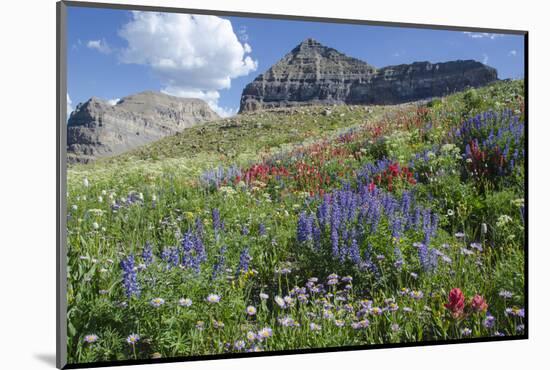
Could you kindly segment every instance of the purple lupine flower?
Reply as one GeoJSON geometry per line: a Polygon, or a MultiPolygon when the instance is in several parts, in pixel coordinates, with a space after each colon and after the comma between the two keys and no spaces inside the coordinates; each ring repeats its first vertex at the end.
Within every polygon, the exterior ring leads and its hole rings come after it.
{"type": "Polygon", "coordinates": [[[180,266],[179,265],[180,259],[179,252],[178,248],[174,247],[170,249],[172,250],[171,251],[169,259],[169,264],[174,267],[180,266]]]}
{"type": "Polygon", "coordinates": [[[326,229],[328,223],[327,221],[329,217],[329,210],[330,212],[329,203],[329,199],[330,199],[328,195],[325,195],[321,204],[318,208],[317,211],[317,218],[319,221],[319,226],[323,228],[324,229],[326,229]]]}
{"type": "Polygon", "coordinates": [[[130,298],[133,296],[139,297],[140,293],[140,288],[139,284],[137,280],[137,270],[135,267],[134,255],[130,255],[122,260],[120,264],[123,271],[123,284],[127,297],[130,298]]]}
{"type": "Polygon", "coordinates": [[[331,212],[331,216],[330,221],[331,231],[334,230],[338,230],[342,221],[342,217],[340,209],[338,203],[335,198],[335,200],[332,205],[331,212]]]}
{"type": "Polygon", "coordinates": [[[394,250],[394,255],[395,259],[394,266],[396,269],[400,271],[404,262],[402,253],[398,243],[395,243],[394,250]]]}
{"type": "Polygon", "coordinates": [[[420,224],[421,216],[421,208],[417,206],[418,207],[415,207],[412,217],[411,223],[414,229],[414,230],[418,230],[420,224]]]}
{"type": "Polygon", "coordinates": [[[225,255],[227,248],[224,244],[220,250],[220,253],[218,257],[218,261],[216,263],[213,268],[212,277],[213,280],[215,280],[223,270],[225,266],[225,255]]]}
{"type": "Polygon", "coordinates": [[[320,227],[314,221],[312,229],[313,239],[313,244],[314,248],[316,251],[320,251],[321,249],[321,240],[322,236],[320,227]]]}
{"type": "Polygon", "coordinates": [[[141,256],[144,264],[147,266],[148,266],[153,262],[153,258],[152,245],[148,242],[146,242],[143,248],[141,256]]]}
{"type": "Polygon", "coordinates": [[[428,272],[430,268],[430,264],[429,259],[428,250],[427,246],[423,243],[417,243],[416,246],[421,267],[422,267],[424,271],[428,272]]]}
{"type": "Polygon", "coordinates": [[[247,272],[249,269],[249,264],[251,260],[251,257],[249,253],[249,249],[248,248],[244,248],[241,252],[239,260],[239,265],[237,271],[242,272],[247,272]]]}
{"type": "Polygon", "coordinates": [[[369,209],[370,213],[370,217],[369,217],[371,228],[371,232],[374,233],[377,231],[381,216],[381,209],[380,205],[378,201],[374,201],[369,209]]]}
{"type": "Polygon", "coordinates": [[[371,272],[377,277],[378,277],[378,269],[376,265],[373,262],[371,258],[372,251],[372,247],[371,244],[368,244],[366,249],[364,253],[364,257],[363,261],[360,266],[362,268],[367,270],[371,272]]]}
{"type": "Polygon", "coordinates": [[[313,238],[313,232],[314,224],[316,227],[316,222],[315,215],[311,213],[310,213],[308,218],[307,221],[307,226],[308,240],[312,240],[313,238]]]}
{"type": "Polygon", "coordinates": [[[340,238],[342,242],[340,244],[339,259],[340,263],[343,263],[346,259],[346,258],[349,254],[349,249],[347,243],[349,238],[349,234],[347,228],[343,228],[341,232],[341,236],[340,238]]]}
{"type": "Polygon", "coordinates": [[[200,264],[206,261],[207,257],[206,255],[206,251],[201,237],[199,232],[198,232],[194,235],[193,246],[195,251],[195,255],[196,259],[195,268],[197,271],[200,270],[200,264]]]}
{"type": "Polygon", "coordinates": [[[430,248],[428,254],[428,261],[429,265],[428,266],[428,270],[429,272],[433,272],[437,269],[438,265],[438,258],[440,254],[438,250],[434,248],[430,248]]]}
{"type": "Polygon", "coordinates": [[[172,248],[164,247],[161,253],[161,258],[164,262],[168,263],[170,259],[172,253],[171,249],[172,248]]]}
{"type": "Polygon", "coordinates": [[[179,252],[178,248],[174,247],[165,247],[162,252],[161,255],[162,260],[167,263],[166,264],[166,268],[169,269],[173,267],[177,267],[179,264],[179,252]]]}
{"type": "Polygon", "coordinates": [[[130,192],[127,197],[125,201],[126,205],[129,206],[136,204],[142,204],[143,202],[143,194],[135,192],[130,192]]]}
{"type": "Polygon", "coordinates": [[[212,216],[213,228],[215,232],[216,232],[220,231],[221,227],[221,220],[220,213],[219,209],[215,208],[213,209],[212,210],[212,216]]]}
{"type": "Polygon", "coordinates": [[[354,238],[353,237],[349,251],[349,255],[350,259],[354,264],[358,266],[362,263],[359,247],[356,239],[354,238]]]}
{"type": "Polygon", "coordinates": [[[297,239],[300,243],[304,243],[310,240],[312,236],[310,219],[309,218],[305,212],[301,212],[303,213],[300,213],[297,225],[297,239]]]}
{"type": "Polygon", "coordinates": [[[184,234],[181,244],[183,252],[182,261],[182,265],[187,268],[192,268],[195,264],[193,253],[194,247],[193,240],[194,242],[194,237],[191,231],[189,231],[184,234]]]}
{"type": "Polygon", "coordinates": [[[265,236],[267,233],[265,225],[262,223],[260,223],[259,226],[259,235],[261,236],[265,236]]]}
{"type": "Polygon", "coordinates": [[[235,165],[230,166],[232,167],[226,168],[220,166],[215,169],[208,170],[202,173],[200,180],[204,187],[215,188],[219,187],[223,183],[229,183],[234,181],[238,177],[242,177],[241,171],[239,167],[235,165]]]}
{"type": "Polygon", "coordinates": [[[392,237],[397,240],[401,237],[400,236],[402,228],[401,218],[399,217],[392,217],[390,221],[391,223],[391,227],[392,237]]]}
{"type": "Polygon", "coordinates": [[[340,253],[339,248],[339,239],[338,232],[337,228],[333,227],[331,230],[331,240],[332,252],[332,256],[335,258],[339,258],[340,253]]]}
{"type": "Polygon", "coordinates": [[[196,233],[197,237],[202,238],[202,237],[204,233],[204,226],[200,217],[196,217],[195,222],[195,235],[196,233]]]}

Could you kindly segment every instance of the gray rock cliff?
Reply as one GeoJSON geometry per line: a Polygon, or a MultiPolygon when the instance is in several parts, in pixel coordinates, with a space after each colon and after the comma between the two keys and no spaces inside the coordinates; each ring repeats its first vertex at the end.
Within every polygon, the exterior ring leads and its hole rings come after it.
{"type": "Polygon", "coordinates": [[[278,62],[245,87],[241,97],[240,112],[298,105],[331,104],[395,104],[446,95],[466,88],[483,86],[497,79],[497,73],[495,69],[473,60],[460,60],[442,63],[417,62],[413,63],[386,67],[378,69],[361,60],[347,56],[312,39],[306,39],[278,62]]]}
{"type": "Polygon", "coordinates": [[[116,155],[137,147],[176,133],[201,122],[219,119],[218,115],[203,101],[199,99],[179,98],[156,92],[147,91],[123,98],[114,106],[103,100],[94,97],[83,103],[79,104],[69,117],[67,129],[67,150],[69,162],[88,162],[97,158],[116,155]]]}

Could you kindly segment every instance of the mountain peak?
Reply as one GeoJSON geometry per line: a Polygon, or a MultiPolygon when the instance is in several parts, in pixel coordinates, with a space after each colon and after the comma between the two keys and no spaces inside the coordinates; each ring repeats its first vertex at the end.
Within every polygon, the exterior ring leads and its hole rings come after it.
{"type": "Polygon", "coordinates": [[[338,54],[342,54],[334,49],[326,46],[322,44],[316,40],[312,38],[306,38],[293,49],[291,50],[290,55],[305,55],[320,54],[324,56],[328,55],[329,53],[338,54]]]}
{"type": "Polygon", "coordinates": [[[316,40],[312,38],[305,38],[298,46],[298,48],[302,49],[305,48],[311,48],[324,47],[323,45],[316,40]]]}
{"type": "Polygon", "coordinates": [[[244,88],[241,98],[240,112],[299,105],[338,104],[396,104],[438,96],[442,96],[471,87],[479,87],[498,79],[496,70],[477,62],[452,61],[443,63],[418,62],[380,68],[375,68],[364,61],[347,55],[333,48],[323,45],[313,38],[306,38],[264,73],[258,76],[244,88]]]}

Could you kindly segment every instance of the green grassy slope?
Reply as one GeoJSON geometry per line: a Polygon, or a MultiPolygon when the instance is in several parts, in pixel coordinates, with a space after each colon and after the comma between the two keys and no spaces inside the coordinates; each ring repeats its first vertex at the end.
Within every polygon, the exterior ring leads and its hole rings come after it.
{"type": "Polygon", "coordinates": [[[505,81],[421,104],[379,107],[310,107],[246,114],[199,126],[122,155],[68,168],[68,350],[70,362],[195,355],[251,350],[273,350],[479,337],[522,333],[524,231],[521,213],[524,194],[523,132],[517,132],[515,120],[524,121],[523,81],[505,81]],[[339,226],[327,226],[313,244],[307,220],[321,216],[325,193],[344,198],[352,194],[361,205],[346,203],[339,217],[348,210],[356,212],[339,226]],[[251,178],[223,178],[218,185],[206,185],[198,179],[205,170],[234,165],[251,178]],[[462,123],[482,112],[505,110],[513,119],[488,117],[480,130],[462,123]],[[345,256],[335,257],[331,249],[334,242],[351,249],[355,241],[361,259],[373,264],[368,267],[345,256]],[[399,225],[415,215],[405,210],[391,217],[393,204],[418,209],[423,221],[400,231],[399,225]],[[451,288],[460,288],[466,296],[463,310],[445,308],[451,288]],[[381,206],[378,228],[358,237],[368,223],[360,217],[362,211],[375,212],[381,206]],[[431,245],[426,251],[436,258],[436,268],[428,267],[419,246],[431,226],[431,245]],[[323,294],[305,288],[311,276],[326,284],[323,294]],[[481,295],[495,321],[488,327],[486,307],[471,305],[476,294],[481,295]],[[339,279],[332,288],[328,275],[353,276],[353,283],[339,279]],[[473,161],[465,158],[476,139],[484,153],[474,150],[473,161]],[[505,142],[511,143],[506,163],[498,156],[505,142]],[[499,135],[499,149],[482,143],[499,135]],[[127,295],[134,278],[141,295],[127,295]],[[209,293],[222,296],[219,304],[205,301],[209,293]],[[130,334],[141,335],[135,347],[126,341],[130,334]],[[146,244],[151,246],[152,263],[143,256],[146,244]],[[170,265],[171,252],[178,252],[178,266],[170,265]],[[308,296],[301,298],[293,286],[304,288],[308,296]],[[135,257],[135,266],[124,265],[131,254],[135,257]],[[191,306],[180,304],[180,298],[191,298],[191,306]],[[92,343],[85,342],[91,333],[99,337],[92,343]],[[258,313],[249,315],[246,306],[254,306],[258,313]],[[273,299],[288,296],[287,305],[273,299]],[[260,292],[270,295],[268,299],[260,298],[260,292]],[[414,205],[404,206],[414,196],[414,205]],[[289,318],[300,324],[291,326],[289,318]],[[195,258],[199,265],[188,263],[195,258]],[[505,167],[506,175],[497,171],[505,167]]]}

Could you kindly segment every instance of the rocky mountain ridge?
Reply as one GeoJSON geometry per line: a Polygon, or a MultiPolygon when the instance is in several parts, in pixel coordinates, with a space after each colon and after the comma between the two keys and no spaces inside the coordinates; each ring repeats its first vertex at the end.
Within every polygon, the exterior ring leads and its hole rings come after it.
{"type": "Polygon", "coordinates": [[[310,38],[305,40],[264,73],[258,76],[243,89],[240,105],[240,112],[247,112],[257,110],[298,105],[337,104],[355,104],[360,105],[383,104],[396,104],[450,94],[471,87],[479,87],[497,80],[497,70],[474,60],[460,60],[442,63],[420,62],[377,68],[361,60],[350,57],[332,48],[327,47],[310,38]]]}
{"type": "Polygon", "coordinates": [[[105,100],[94,97],[83,103],[79,104],[69,117],[67,129],[67,150],[69,163],[80,162],[88,162],[97,158],[116,155],[181,131],[198,123],[215,120],[220,118],[205,102],[199,99],[176,97],[153,91],[147,91],[123,98],[114,105],[110,104],[105,100]]]}

